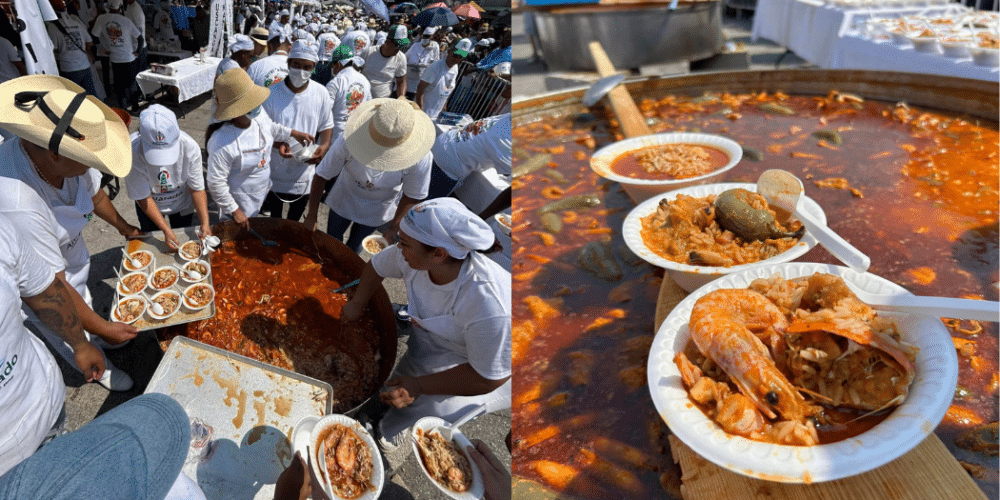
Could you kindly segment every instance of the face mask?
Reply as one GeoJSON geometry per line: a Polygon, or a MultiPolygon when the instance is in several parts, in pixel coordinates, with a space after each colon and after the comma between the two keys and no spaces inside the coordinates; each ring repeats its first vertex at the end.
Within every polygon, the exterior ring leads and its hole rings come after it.
{"type": "Polygon", "coordinates": [[[294,87],[298,88],[304,86],[308,82],[311,75],[311,71],[302,69],[289,69],[288,77],[294,87]]]}
{"type": "Polygon", "coordinates": [[[421,42],[422,46],[426,47],[427,46],[429,45],[430,41],[430,39],[423,39],[421,42]]]}
{"type": "Polygon", "coordinates": [[[257,117],[260,113],[262,109],[262,106],[258,106],[252,110],[248,113],[246,115],[248,118],[253,119],[257,117]]]}

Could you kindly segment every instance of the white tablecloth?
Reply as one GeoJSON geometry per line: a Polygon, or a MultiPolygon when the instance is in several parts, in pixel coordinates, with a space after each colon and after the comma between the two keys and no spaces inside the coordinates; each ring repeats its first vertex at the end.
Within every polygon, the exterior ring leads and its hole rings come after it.
{"type": "Polygon", "coordinates": [[[212,90],[217,66],[221,62],[221,58],[208,57],[205,63],[201,63],[197,58],[192,57],[173,62],[168,65],[175,68],[175,74],[171,76],[154,73],[148,69],[138,74],[136,79],[143,93],[147,95],[152,93],[162,86],[176,86],[179,90],[178,101],[183,102],[191,98],[212,90]]]}
{"type": "Polygon", "coordinates": [[[767,39],[790,50],[803,59],[824,68],[831,68],[834,47],[838,39],[851,29],[858,16],[895,17],[922,11],[931,5],[948,6],[947,0],[928,0],[925,5],[871,9],[867,8],[845,8],[827,4],[822,0],[758,0],[752,30],[753,39],[767,39]]]}
{"type": "Polygon", "coordinates": [[[834,46],[830,69],[852,69],[908,72],[978,79],[997,82],[1000,78],[1000,69],[975,65],[971,59],[951,59],[940,54],[919,52],[915,51],[912,46],[900,46],[888,41],[874,41],[853,33],[840,38],[834,46]]]}

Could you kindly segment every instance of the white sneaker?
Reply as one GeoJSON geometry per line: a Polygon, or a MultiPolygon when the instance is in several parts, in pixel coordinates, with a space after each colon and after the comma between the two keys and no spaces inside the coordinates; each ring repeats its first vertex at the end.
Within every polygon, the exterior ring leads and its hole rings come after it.
{"type": "Polygon", "coordinates": [[[382,426],[380,421],[378,442],[379,446],[385,454],[393,454],[401,450],[404,452],[409,451],[410,428],[405,429],[389,439],[384,436],[382,432],[382,426]]]}
{"type": "Polygon", "coordinates": [[[127,391],[133,387],[133,381],[129,375],[119,369],[108,366],[105,370],[102,377],[98,382],[101,385],[109,390],[118,392],[123,391],[127,391]]]}

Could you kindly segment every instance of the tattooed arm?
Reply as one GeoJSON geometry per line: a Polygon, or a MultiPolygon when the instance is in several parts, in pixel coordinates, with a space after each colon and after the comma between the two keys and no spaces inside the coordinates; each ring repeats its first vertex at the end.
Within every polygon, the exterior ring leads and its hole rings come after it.
{"type": "Polygon", "coordinates": [[[61,279],[57,278],[41,294],[31,297],[22,297],[23,302],[31,308],[42,322],[69,344],[75,354],[76,363],[83,373],[88,382],[101,379],[105,368],[102,353],[88,341],[84,333],[83,326],[68,288],[61,279]]]}
{"type": "Polygon", "coordinates": [[[56,274],[57,279],[63,282],[83,325],[84,330],[100,337],[111,345],[118,345],[135,337],[139,330],[132,325],[118,322],[110,322],[100,317],[86,302],[79,292],[67,282],[64,270],[56,274]]]}

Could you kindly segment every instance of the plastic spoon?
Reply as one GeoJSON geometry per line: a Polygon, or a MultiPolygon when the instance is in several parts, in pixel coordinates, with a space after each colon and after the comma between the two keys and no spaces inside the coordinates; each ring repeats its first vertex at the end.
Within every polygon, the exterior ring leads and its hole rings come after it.
{"type": "Polygon", "coordinates": [[[174,267],[181,273],[185,275],[188,279],[196,281],[201,279],[202,277],[201,273],[197,271],[189,270],[184,268],[174,267]]]}
{"type": "Polygon", "coordinates": [[[156,302],[151,300],[150,303],[150,308],[154,314],[158,316],[162,316],[164,314],[164,310],[160,304],[156,302]]]}
{"type": "Polygon", "coordinates": [[[325,445],[325,441],[321,441],[319,451],[317,458],[320,470],[323,476],[323,484],[329,493],[333,492],[326,463],[325,445]]]}
{"type": "Polygon", "coordinates": [[[870,258],[802,209],[801,203],[802,183],[796,176],[784,170],[774,169],[763,172],[757,181],[757,192],[765,198],[769,204],[783,209],[793,214],[818,241],[835,257],[852,269],[862,273],[866,272],[871,263],[870,258]]]}
{"type": "Polygon", "coordinates": [[[865,291],[845,280],[858,299],[875,309],[880,310],[936,317],[996,322],[1000,322],[1000,302],[942,297],[932,297],[897,294],[878,294],[865,291]]]}
{"type": "Polygon", "coordinates": [[[485,412],[486,408],[486,404],[481,404],[468,412],[452,424],[447,426],[440,426],[435,428],[445,440],[452,441],[454,432],[462,425],[473,418],[485,412]]]}
{"type": "Polygon", "coordinates": [[[128,260],[130,265],[135,269],[138,269],[142,267],[142,263],[136,259],[132,258],[126,251],[125,247],[122,247],[122,252],[124,257],[128,260]]]}

